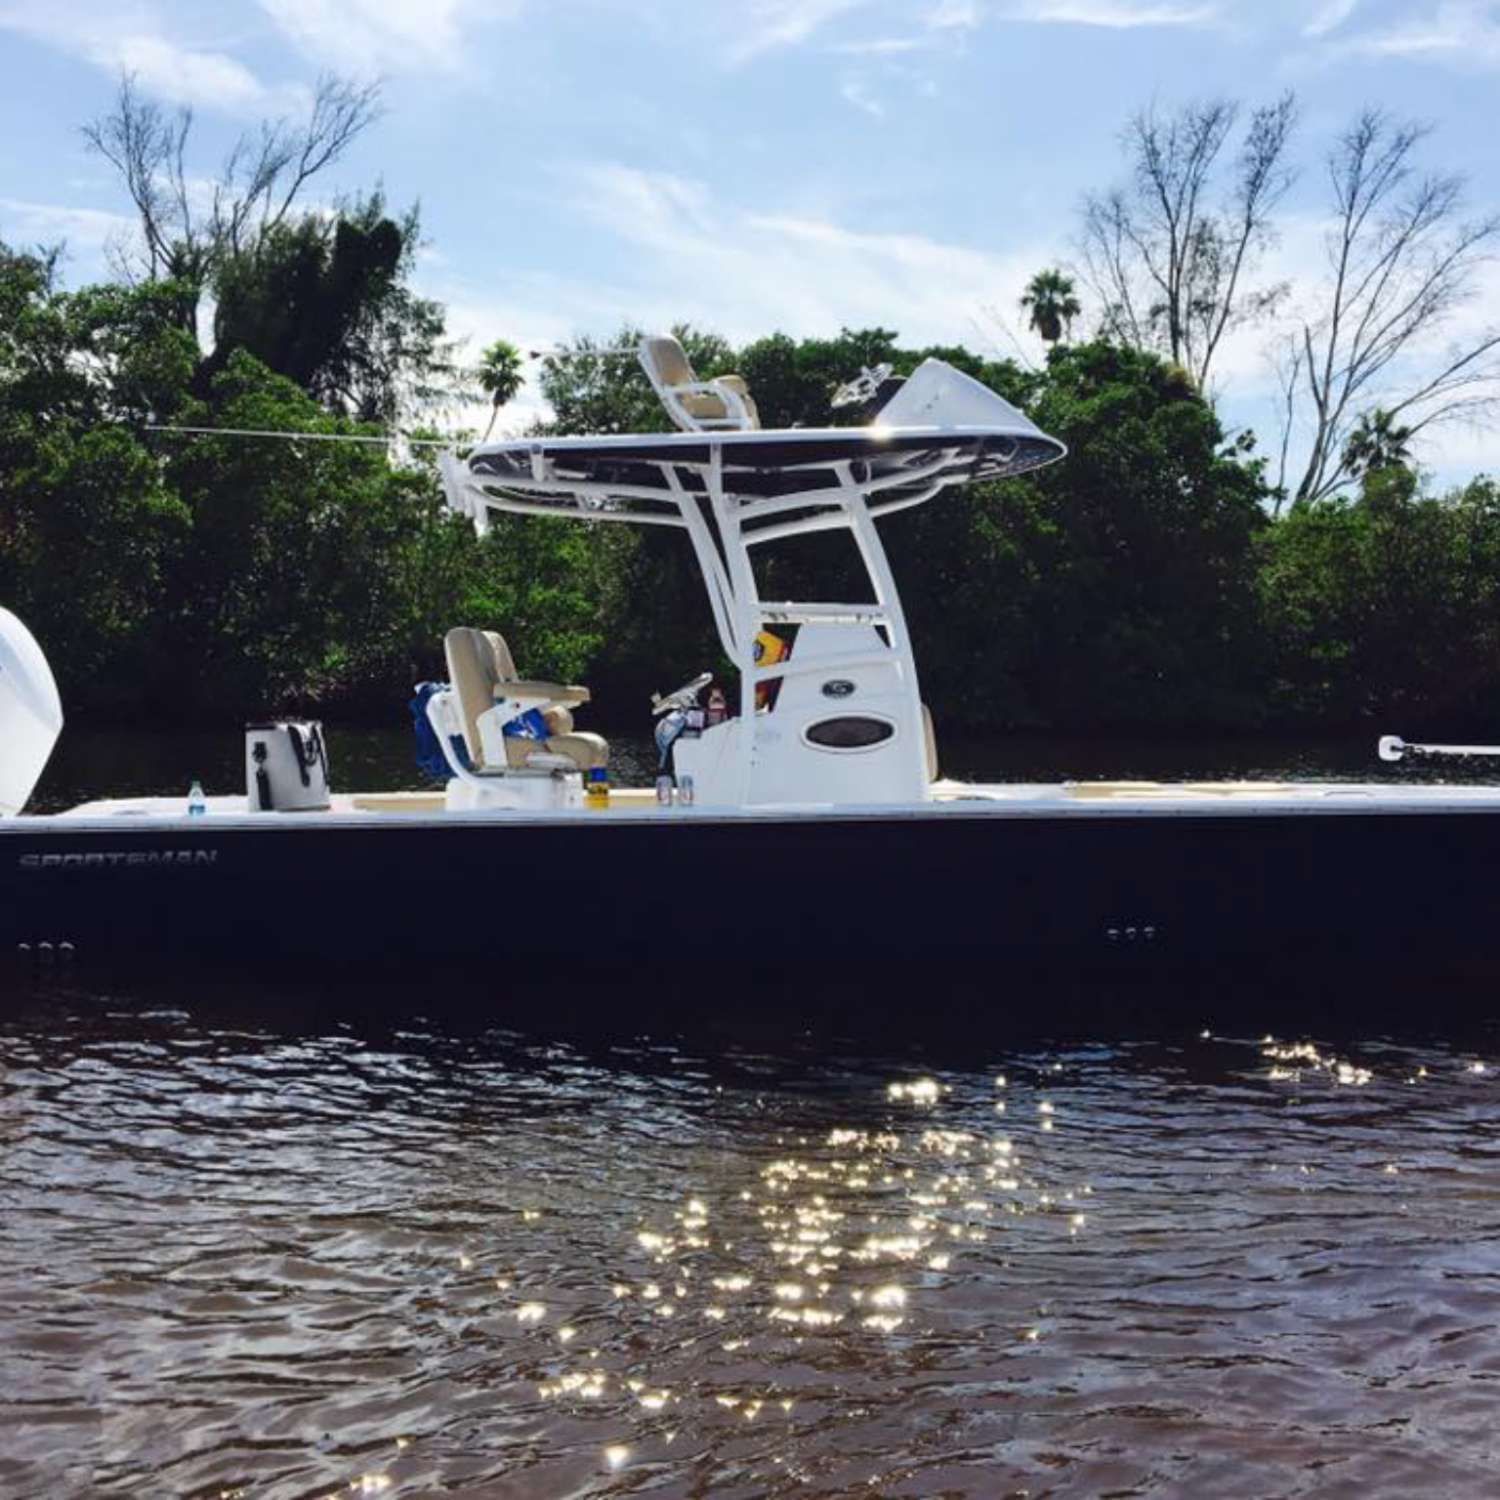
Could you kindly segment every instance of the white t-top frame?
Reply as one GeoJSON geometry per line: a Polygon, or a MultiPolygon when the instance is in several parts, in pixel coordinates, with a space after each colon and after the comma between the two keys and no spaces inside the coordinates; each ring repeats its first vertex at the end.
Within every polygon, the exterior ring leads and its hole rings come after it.
{"type": "Polygon", "coordinates": [[[990,391],[934,360],[937,370],[913,396],[957,394],[980,419],[957,426],[934,425],[544,439],[479,446],[464,459],[445,453],[441,470],[449,504],[486,532],[491,511],[670,527],[686,531],[703,577],[719,641],[740,674],[739,717],[700,759],[716,800],[740,804],[808,801],[903,802],[927,799],[927,742],[914,653],[899,593],[874,521],[977,478],[1021,472],[1059,457],[1064,449],[990,391]],[[766,600],[758,593],[751,548],[832,529],[850,533],[867,576],[869,599],[856,603],[766,600]],[[871,745],[821,744],[817,731],[822,720],[868,714],[890,726],[885,738],[871,745]],[[765,626],[801,626],[791,658],[763,667],[755,659],[755,639],[765,626]],[[757,688],[778,679],[775,707],[757,712],[757,688]]]}

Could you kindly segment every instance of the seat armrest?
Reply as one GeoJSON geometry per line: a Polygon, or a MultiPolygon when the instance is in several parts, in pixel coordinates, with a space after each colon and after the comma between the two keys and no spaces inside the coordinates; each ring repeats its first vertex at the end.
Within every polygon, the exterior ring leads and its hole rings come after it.
{"type": "Polygon", "coordinates": [[[590,699],[590,691],[587,687],[532,680],[519,680],[500,683],[493,689],[496,702],[520,702],[523,710],[557,705],[570,707],[587,703],[590,699]]]}
{"type": "Polygon", "coordinates": [[[732,376],[668,387],[668,398],[684,412],[696,430],[720,430],[745,431],[759,427],[758,418],[753,418],[749,409],[748,391],[742,379],[732,376]],[[688,398],[706,398],[719,403],[721,414],[716,416],[693,413],[687,404],[688,398]]]}

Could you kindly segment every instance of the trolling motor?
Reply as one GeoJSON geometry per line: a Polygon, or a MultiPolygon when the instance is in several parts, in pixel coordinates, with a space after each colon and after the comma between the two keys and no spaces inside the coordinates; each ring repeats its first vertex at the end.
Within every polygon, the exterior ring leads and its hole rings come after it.
{"type": "Polygon", "coordinates": [[[27,627],[11,612],[0,606],[0,817],[18,816],[34,790],[55,745],[64,723],[58,690],[45,654],[27,627]]]}

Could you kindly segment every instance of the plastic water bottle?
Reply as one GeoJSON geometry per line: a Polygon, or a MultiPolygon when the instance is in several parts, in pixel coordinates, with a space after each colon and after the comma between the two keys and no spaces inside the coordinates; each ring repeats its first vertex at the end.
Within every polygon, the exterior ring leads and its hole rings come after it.
{"type": "Polygon", "coordinates": [[[665,774],[657,776],[655,786],[657,804],[664,806],[671,806],[673,799],[673,781],[671,776],[665,774]]]}
{"type": "Polygon", "coordinates": [[[200,781],[195,778],[191,784],[188,796],[187,811],[189,817],[200,817],[206,815],[207,811],[206,797],[200,781]]]}
{"type": "Polygon", "coordinates": [[[694,778],[690,775],[683,775],[678,778],[677,797],[678,804],[684,806],[690,806],[694,804],[695,798],[695,787],[694,778]]]}

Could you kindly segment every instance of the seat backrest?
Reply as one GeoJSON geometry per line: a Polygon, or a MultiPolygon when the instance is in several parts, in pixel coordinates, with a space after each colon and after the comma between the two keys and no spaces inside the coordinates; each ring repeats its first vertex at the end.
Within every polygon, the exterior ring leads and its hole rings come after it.
{"type": "Polygon", "coordinates": [[[697,377],[680,342],[674,337],[666,335],[648,335],[641,340],[639,356],[654,384],[672,387],[696,383],[697,377]]]}
{"type": "MultiPolygon", "coordinates": [[[[659,398],[678,427],[688,431],[702,430],[705,424],[721,427],[740,428],[742,419],[723,396],[703,388],[679,340],[669,335],[648,335],[642,339],[638,348],[639,360],[659,398]]],[[[738,396],[746,412],[745,422],[752,427],[759,425],[753,402],[742,379],[737,376],[724,376],[705,383],[710,386],[726,385],[738,396]]]]}
{"type": "Polygon", "coordinates": [[[515,665],[514,660],[505,638],[496,631],[484,631],[483,633],[491,648],[493,662],[499,682],[513,682],[519,680],[520,675],[515,665]]]}
{"type": "Polygon", "coordinates": [[[449,678],[458,699],[463,732],[471,762],[477,769],[484,765],[481,739],[477,722],[480,715],[494,707],[496,686],[505,681],[515,681],[517,676],[508,646],[500,634],[467,627],[455,627],[446,634],[444,644],[449,678]]]}

